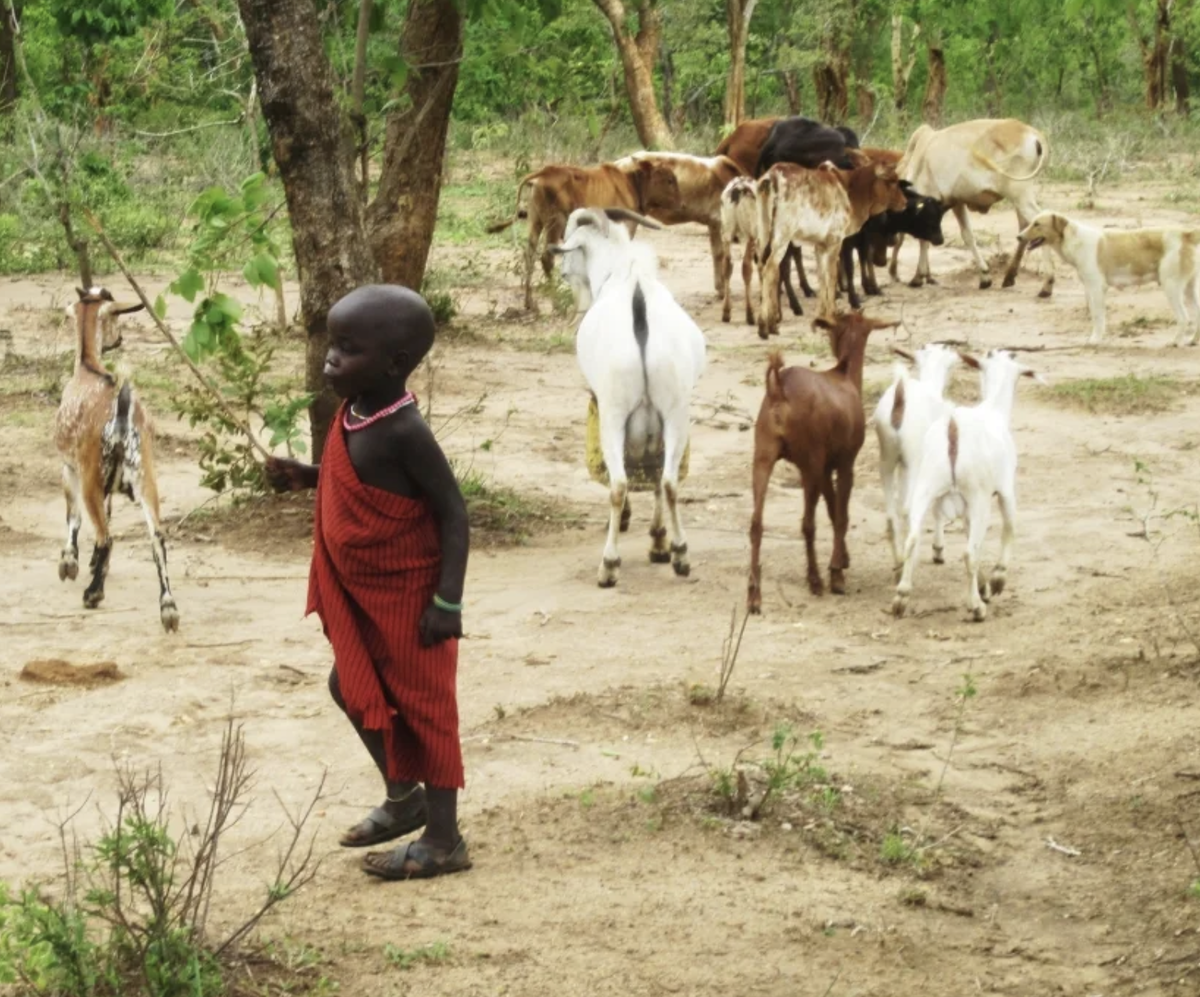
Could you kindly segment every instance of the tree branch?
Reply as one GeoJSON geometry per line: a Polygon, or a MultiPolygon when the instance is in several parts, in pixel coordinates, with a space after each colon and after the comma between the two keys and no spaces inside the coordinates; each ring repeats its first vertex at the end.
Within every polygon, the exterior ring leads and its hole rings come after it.
{"type": "Polygon", "coordinates": [[[245,113],[234,119],[203,123],[165,132],[150,132],[134,130],[133,134],[141,137],[156,138],[164,138],[202,130],[208,128],[239,125],[245,120],[245,113]]]}

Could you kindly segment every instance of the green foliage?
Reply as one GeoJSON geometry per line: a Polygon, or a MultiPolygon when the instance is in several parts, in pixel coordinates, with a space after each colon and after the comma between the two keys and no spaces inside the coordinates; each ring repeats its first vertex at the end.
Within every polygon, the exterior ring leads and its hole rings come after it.
{"type": "Polygon", "coordinates": [[[449,945],[443,941],[438,941],[430,944],[410,949],[405,949],[389,943],[384,948],[384,956],[390,965],[402,970],[407,970],[419,964],[436,964],[445,962],[450,958],[451,952],[449,945]]]}
{"type": "Polygon", "coordinates": [[[47,0],[47,4],[54,17],[59,29],[64,35],[78,40],[89,47],[132,35],[143,27],[169,14],[175,5],[169,0],[91,0],[87,3],[80,3],[76,0],[47,0]]]}
{"type": "Polygon", "coordinates": [[[1109,378],[1086,378],[1060,382],[1049,389],[1048,397],[1059,404],[1096,413],[1123,415],[1150,414],[1172,409],[1185,388],[1176,378],[1163,375],[1142,375],[1128,374],[1109,378]]]}

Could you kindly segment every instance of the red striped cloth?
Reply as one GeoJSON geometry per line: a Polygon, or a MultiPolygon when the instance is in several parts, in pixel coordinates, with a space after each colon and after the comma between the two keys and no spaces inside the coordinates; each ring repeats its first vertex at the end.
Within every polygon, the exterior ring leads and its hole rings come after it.
{"type": "Polygon", "coordinates": [[[421,781],[437,788],[463,788],[464,782],[456,696],[457,639],[431,647],[420,646],[417,621],[432,599],[439,580],[441,557],[438,523],[425,500],[409,498],[362,484],[351,462],[342,425],[344,404],[335,415],[321,461],[315,508],[314,544],[306,615],[316,611],[333,648],[338,679],[349,717],[366,729],[383,731],[390,781],[421,781]]]}

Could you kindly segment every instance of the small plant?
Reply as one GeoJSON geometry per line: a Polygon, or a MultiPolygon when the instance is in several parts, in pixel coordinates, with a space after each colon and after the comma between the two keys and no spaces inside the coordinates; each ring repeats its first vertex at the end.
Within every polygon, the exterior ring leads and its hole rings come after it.
{"type": "Polygon", "coordinates": [[[1189,898],[1200,901],[1200,878],[1193,880],[1187,891],[1189,898]]]}
{"type": "Polygon", "coordinates": [[[1081,408],[1091,413],[1122,415],[1151,414],[1171,410],[1185,387],[1175,378],[1159,375],[1140,376],[1129,374],[1110,378],[1089,378],[1064,381],[1049,387],[1047,395],[1051,400],[1068,407],[1081,408]]]}
{"type": "Polygon", "coordinates": [[[494,704],[493,709],[497,721],[503,720],[507,715],[506,708],[501,704],[494,704]]]}
{"type": "Polygon", "coordinates": [[[886,834],[880,846],[880,860],[889,865],[899,865],[914,861],[917,855],[917,851],[904,837],[898,830],[894,829],[886,834]]]}
{"type": "Polygon", "coordinates": [[[407,970],[418,964],[437,964],[446,962],[452,956],[449,944],[441,940],[430,944],[410,949],[404,949],[389,943],[384,948],[384,956],[390,964],[402,970],[407,970]]]}
{"type": "Polygon", "coordinates": [[[719,704],[723,701],[725,693],[734,670],[745,630],[749,617],[748,612],[743,616],[741,627],[737,628],[737,617],[738,605],[735,601],[732,610],[728,633],[722,647],[722,658],[719,675],[719,680],[715,700],[719,704]],[[734,636],[735,630],[737,630],[736,641],[734,636]]]}

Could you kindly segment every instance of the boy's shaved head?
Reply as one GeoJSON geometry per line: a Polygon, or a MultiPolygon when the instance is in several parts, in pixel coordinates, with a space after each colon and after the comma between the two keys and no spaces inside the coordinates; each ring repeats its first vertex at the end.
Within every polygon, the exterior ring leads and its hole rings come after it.
{"type": "Polygon", "coordinates": [[[434,342],[435,322],[431,311],[423,298],[413,290],[397,285],[385,284],[361,286],[340,299],[330,310],[328,318],[331,330],[353,328],[357,335],[372,339],[387,355],[407,354],[409,371],[415,368],[428,352],[434,342]]]}

